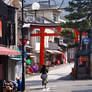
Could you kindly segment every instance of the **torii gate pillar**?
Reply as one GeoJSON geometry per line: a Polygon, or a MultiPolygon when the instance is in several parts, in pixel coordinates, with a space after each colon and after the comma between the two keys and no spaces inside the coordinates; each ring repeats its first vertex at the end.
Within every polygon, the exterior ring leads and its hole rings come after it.
{"type": "Polygon", "coordinates": [[[45,28],[43,27],[41,28],[40,29],[41,32],[39,33],[41,33],[40,38],[40,66],[43,65],[44,65],[44,32],[45,28]]]}

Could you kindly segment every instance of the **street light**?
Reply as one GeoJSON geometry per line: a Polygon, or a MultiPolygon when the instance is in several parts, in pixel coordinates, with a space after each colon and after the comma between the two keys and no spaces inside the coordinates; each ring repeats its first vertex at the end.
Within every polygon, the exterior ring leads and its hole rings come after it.
{"type": "Polygon", "coordinates": [[[24,22],[24,16],[23,15],[24,11],[23,6],[24,8],[24,0],[22,0],[22,10],[21,8],[22,12],[22,26],[21,30],[22,36],[22,92],[25,90],[25,80],[24,67],[24,30],[23,26],[24,22]]]}
{"type": "Polygon", "coordinates": [[[36,18],[36,11],[39,10],[40,8],[40,4],[36,2],[35,1],[32,5],[32,10],[34,10],[35,12],[35,20],[36,18]]]}

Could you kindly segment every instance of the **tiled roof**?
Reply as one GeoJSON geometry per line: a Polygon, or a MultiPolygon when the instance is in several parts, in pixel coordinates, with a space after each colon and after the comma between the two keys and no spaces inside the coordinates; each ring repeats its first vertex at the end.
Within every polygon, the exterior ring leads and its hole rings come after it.
{"type": "Polygon", "coordinates": [[[1,0],[5,2],[4,3],[8,4],[9,5],[12,0],[1,0]]]}
{"type": "Polygon", "coordinates": [[[50,42],[49,43],[49,49],[52,50],[61,50],[61,48],[56,44],[58,43],[50,42]]]}
{"type": "Polygon", "coordinates": [[[33,27],[37,26],[40,27],[38,26],[42,27],[46,26],[44,27],[58,27],[59,25],[59,24],[52,21],[44,17],[37,17],[37,18],[33,20],[33,17],[32,20],[31,19],[29,23],[24,23],[29,26],[35,26],[33,27]],[[45,20],[49,22],[47,23],[43,22],[46,21],[45,20]]]}
{"type": "MultiPolygon", "coordinates": [[[[54,9],[58,9],[58,6],[54,5],[44,4],[43,3],[39,3],[40,5],[40,10],[43,9],[51,9],[49,10],[54,9]]],[[[24,6],[26,7],[24,8],[26,8],[30,10],[32,10],[32,4],[28,4],[24,6]]]]}
{"type": "Polygon", "coordinates": [[[59,25],[59,24],[47,23],[34,23],[36,24],[32,23],[34,24],[30,24],[30,26],[34,26],[35,28],[35,26],[42,27],[58,27],[59,25]]]}

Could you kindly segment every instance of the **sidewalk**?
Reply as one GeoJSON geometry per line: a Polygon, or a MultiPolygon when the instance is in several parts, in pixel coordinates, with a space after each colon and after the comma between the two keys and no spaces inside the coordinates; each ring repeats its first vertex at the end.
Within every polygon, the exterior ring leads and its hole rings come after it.
{"type": "MultiPolygon", "coordinates": [[[[71,72],[72,68],[74,65],[73,63],[69,63],[67,64],[62,64],[57,66],[51,67],[49,69],[48,76],[48,80],[54,80],[62,76],[62,77],[65,76],[71,72]]],[[[36,74],[30,75],[26,75],[26,81],[35,80],[41,80],[40,75],[42,74],[38,73],[36,74]]]]}

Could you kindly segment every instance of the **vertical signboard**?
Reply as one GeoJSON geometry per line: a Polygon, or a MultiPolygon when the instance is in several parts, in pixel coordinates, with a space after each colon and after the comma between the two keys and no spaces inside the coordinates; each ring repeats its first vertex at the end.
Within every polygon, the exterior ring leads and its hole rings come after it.
{"type": "Polygon", "coordinates": [[[2,37],[2,22],[0,18],[0,37],[2,37]]]}

